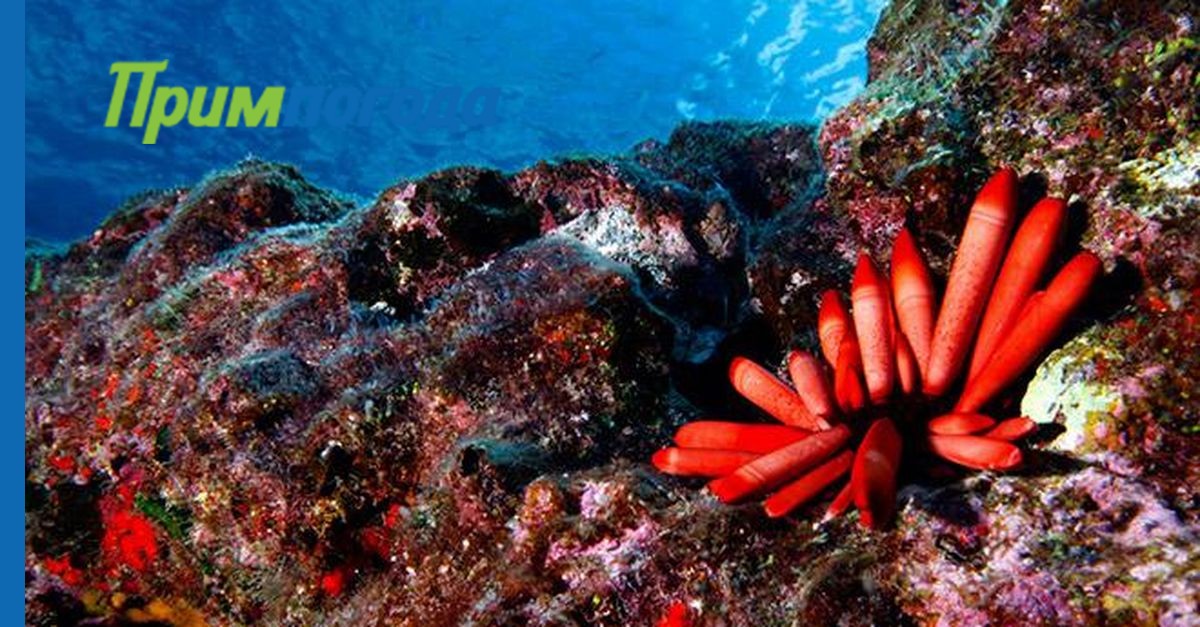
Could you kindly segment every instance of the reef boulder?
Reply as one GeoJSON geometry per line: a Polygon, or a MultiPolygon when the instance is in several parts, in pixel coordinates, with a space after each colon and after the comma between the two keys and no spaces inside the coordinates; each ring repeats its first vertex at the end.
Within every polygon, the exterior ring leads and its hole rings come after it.
{"type": "Polygon", "coordinates": [[[26,259],[26,601],[31,624],[226,623],[738,624],[1192,624],[1197,608],[1200,337],[1195,319],[1200,271],[1196,11],[1189,3],[898,3],[886,8],[867,49],[871,77],[865,92],[816,128],[800,124],[691,123],[620,156],[549,161],[512,173],[460,166],[397,183],[361,208],[311,184],[293,167],[250,160],[187,189],[147,193],[129,201],[85,240],[63,250],[28,248],[26,259]],[[973,195],[991,170],[1007,163],[1023,174],[1024,201],[1048,192],[1071,200],[1070,245],[1093,249],[1106,263],[1105,287],[1033,377],[1000,408],[1041,422],[1036,449],[1023,473],[924,480],[902,487],[894,527],[870,533],[842,519],[813,526],[814,513],[768,521],[756,507],[722,507],[693,481],[665,477],[646,462],[680,424],[702,415],[751,420],[763,417],[729,392],[724,370],[735,351],[778,365],[789,346],[815,347],[811,330],[821,290],[845,284],[860,248],[880,258],[900,227],[908,225],[938,276],[944,276],[973,195]]]}

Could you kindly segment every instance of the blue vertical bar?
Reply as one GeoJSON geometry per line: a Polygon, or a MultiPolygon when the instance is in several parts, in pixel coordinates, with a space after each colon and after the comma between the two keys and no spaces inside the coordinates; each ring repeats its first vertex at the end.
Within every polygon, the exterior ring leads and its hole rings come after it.
{"type": "Polygon", "coordinates": [[[5,16],[0,27],[7,31],[3,40],[5,64],[10,95],[0,99],[3,110],[3,144],[5,152],[3,175],[8,182],[4,187],[12,200],[0,212],[0,232],[7,243],[2,248],[6,261],[2,264],[4,293],[10,294],[14,301],[0,309],[3,313],[3,350],[5,370],[2,380],[4,407],[3,433],[0,437],[0,480],[4,492],[2,557],[0,571],[0,622],[7,624],[24,624],[24,303],[24,246],[25,162],[24,145],[25,109],[24,71],[25,49],[25,5],[23,1],[3,4],[5,16]],[[22,299],[21,307],[15,302],[18,292],[22,299]]]}

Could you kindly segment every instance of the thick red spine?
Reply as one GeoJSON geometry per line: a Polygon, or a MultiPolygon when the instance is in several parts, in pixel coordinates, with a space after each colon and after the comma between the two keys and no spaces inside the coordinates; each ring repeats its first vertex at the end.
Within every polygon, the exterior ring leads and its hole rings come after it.
{"type": "Polygon", "coordinates": [[[902,446],[900,436],[891,420],[882,417],[871,425],[860,444],[854,461],[851,478],[855,506],[860,512],[860,522],[866,527],[877,529],[887,524],[895,510],[896,481],[902,446]]]}
{"type": "Polygon", "coordinates": [[[710,477],[720,477],[733,472],[758,457],[758,454],[741,451],[704,449],[685,449],[672,447],[659,450],[652,457],[652,464],[664,473],[681,476],[710,477]]]}
{"type": "Polygon", "coordinates": [[[865,381],[871,401],[878,404],[890,396],[894,383],[894,352],[892,346],[892,308],[887,286],[874,264],[866,253],[861,253],[852,283],[852,314],[855,331],[860,347],[865,381]]]}
{"type": "Polygon", "coordinates": [[[696,421],[684,425],[676,432],[674,440],[679,447],[687,449],[711,449],[741,451],[752,453],[767,453],[809,436],[811,432],[803,429],[783,425],[757,424],[711,421],[696,421]]]}
{"type": "Polygon", "coordinates": [[[790,352],[788,360],[788,370],[797,392],[809,411],[815,416],[822,419],[827,419],[834,415],[836,408],[828,379],[819,360],[807,352],[797,350],[790,352]]]}
{"type": "Polygon", "coordinates": [[[892,288],[898,326],[900,330],[907,338],[923,378],[927,370],[935,319],[936,306],[934,284],[928,268],[908,230],[903,228],[894,242],[891,268],[892,288]]]}
{"type": "Polygon", "coordinates": [[[810,430],[815,430],[822,427],[823,422],[810,413],[796,392],[764,368],[744,357],[737,357],[732,360],[729,371],[729,378],[736,391],[768,414],[786,424],[810,430]]]}
{"type": "Polygon", "coordinates": [[[1085,251],[1078,254],[1060,271],[1045,291],[1032,297],[1021,318],[981,372],[967,385],[955,411],[960,412],[975,412],[993,399],[1032,365],[1050,345],[1085,299],[1102,268],[1101,262],[1094,254],[1085,251]]]}
{"type": "Polygon", "coordinates": [[[1017,467],[1023,461],[1020,449],[1006,441],[971,435],[928,435],[927,440],[930,450],[942,458],[966,467],[982,470],[1007,470],[1017,467]]]}
{"type": "Polygon", "coordinates": [[[1017,176],[1013,170],[1006,168],[996,173],[980,191],[970,212],[951,270],[944,299],[935,326],[927,375],[923,381],[926,394],[935,397],[945,394],[961,372],[1002,259],[1014,218],[1017,198],[1017,176]]]}
{"type": "Polygon", "coordinates": [[[843,346],[839,349],[838,362],[835,372],[835,385],[834,394],[839,407],[844,412],[851,412],[859,410],[865,407],[867,403],[867,393],[862,380],[861,365],[861,357],[857,342],[853,336],[849,335],[843,339],[843,346]]]}
{"type": "Polygon", "coordinates": [[[993,418],[982,414],[972,413],[952,413],[936,417],[928,422],[927,428],[930,433],[941,435],[966,435],[979,433],[995,426],[996,422],[993,418]]]}
{"type": "Polygon", "coordinates": [[[835,290],[827,290],[822,294],[818,314],[818,332],[822,353],[830,367],[837,367],[839,350],[845,337],[853,332],[850,315],[839,293],[835,290]]]}
{"type": "Polygon", "coordinates": [[[920,376],[919,365],[907,339],[903,332],[896,335],[896,358],[897,374],[902,391],[906,394],[911,394],[919,390],[920,376]]]}
{"type": "Polygon", "coordinates": [[[1006,334],[1015,324],[1023,304],[1034,291],[1043,276],[1060,240],[1066,219],[1066,203],[1060,199],[1048,198],[1042,200],[1032,208],[1018,229],[998,277],[980,326],[969,369],[968,381],[978,375],[1006,334]]]}
{"type": "Polygon", "coordinates": [[[850,469],[854,456],[851,451],[845,450],[782,488],[765,501],[764,508],[768,516],[773,518],[785,516],[796,508],[808,502],[850,469]]]}
{"type": "Polygon", "coordinates": [[[1002,421],[993,428],[984,434],[988,438],[1010,441],[1016,441],[1024,438],[1036,431],[1037,427],[1037,423],[1025,416],[1021,416],[1008,419],[1002,421]]]}
{"type": "Polygon", "coordinates": [[[710,482],[707,487],[718,499],[725,503],[737,502],[770,491],[802,474],[830,456],[848,441],[850,433],[846,425],[839,425],[827,430],[816,433],[807,438],[755,459],[728,475],[710,482]]]}
{"type": "Polygon", "coordinates": [[[847,482],[835,497],[827,510],[823,520],[829,520],[837,517],[846,511],[853,502],[853,489],[851,484],[847,482]]]}

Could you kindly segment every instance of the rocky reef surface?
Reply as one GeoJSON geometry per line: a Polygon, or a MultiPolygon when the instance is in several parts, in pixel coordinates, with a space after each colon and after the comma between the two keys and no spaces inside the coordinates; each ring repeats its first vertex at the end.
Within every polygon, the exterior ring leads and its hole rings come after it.
{"type": "Polygon", "coordinates": [[[869,42],[870,82],[864,94],[821,125],[693,123],[617,157],[550,161],[513,174],[461,166],[398,183],[361,208],[314,186],[289,166],[249,160],[188,188],[139,195],[67,251],[28,250],[26,265],[26,598],[30,624],[825,624],[1196,624],[1200,590],[1200,324],[1200,32],[1189,2],[895,2],[869,42]],[[701,415],[763,419],[728,389],[724,368],[735,353],[779,365],[787,346],[812,346],[817,295],[845,283],[860,248],[881,256],[902,224],[910,227],[943,277],[972,197],[988,173],[1003,163],[1018,168],[1029,200],[1046,193],[1070,199],[1075,218],[1070,242],[1101,254],[1108,270],[1102,289],[1062,346],[999,409],[1043,422],[1036,453],[1020,474],[972,473],[906,483],[892,529],[863,532],[851,517],[818,525],[820,505],[771,521],[756,506],[722,507],[695,482],[658,475],[646,461],[680,424],[701,415]]]}

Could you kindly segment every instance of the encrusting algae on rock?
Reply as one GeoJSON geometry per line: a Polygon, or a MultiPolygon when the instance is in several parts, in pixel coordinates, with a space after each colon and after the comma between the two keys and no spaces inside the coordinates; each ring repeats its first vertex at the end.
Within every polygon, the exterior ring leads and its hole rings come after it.
{"type": "Polygon", "coordinates": [[[26,595],[29,623],[322,624],[775,624],[1194,624],[1197,608],[1200,334],[1196,329],[1200,190],[1189,170],[1195,152],[1197,51],[1195,9],[1187,3],[899,3],[888,7],[867,47],[871,77],[866,92],[815,129],[801,124],[689,123],[622,156],[545,162],[512,174],[462,167],[398,183],[363,208],[307,183],[295,168],[250,160],[195,187],[141,195],[64,252],[29,248],[26,265],[26,595]],[[969,226],[971,199],[1000,163],[1020,172],[1013,215],[969,226]],[[762,510],[719,504],[692,479],[664,477],[647,460],[691,474],[739,475],[716,491],[750,500],[768,478],[781,487],[762,510]],[[832,505],[859,513],[822,522],[806,503],[846,475],[851,485],[832,505]],[[1095,258],[1042,253],[1059,231],[1105,265],[1091,298],[1075,303],[1098,270],[1095,258]],[[729,385],[729,365],[741,356],[733,385],[786,418],[772,425],[729,385]],[[922,399],[932,361],[939,365],[935,403],[922,399]],[[961,472],[954,465],[1009,467],[1013,470],[961,472]],[[966,239],[988,244],[968,261],[966,239]],[[711,415],[748,419],[715,428],[711,415]],[[970,234],[1006,231],[1005,243],[970,234]],[[678,448],[654,454],[675,433],[678,448]]]}

